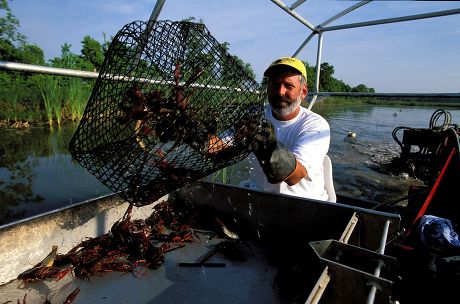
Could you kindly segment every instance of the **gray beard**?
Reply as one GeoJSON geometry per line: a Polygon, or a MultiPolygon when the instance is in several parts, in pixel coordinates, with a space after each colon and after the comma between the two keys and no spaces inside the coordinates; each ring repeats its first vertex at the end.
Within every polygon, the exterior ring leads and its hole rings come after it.
{"type": "Polygon", "coordinates": [[[279,116],[285,116],[289,115],[294,112],[301,103],[302,102],[302,98],[300,95],[293,103],[288,106],[284,108],[274,108],[272,105],[272,112],[279,116]]]}

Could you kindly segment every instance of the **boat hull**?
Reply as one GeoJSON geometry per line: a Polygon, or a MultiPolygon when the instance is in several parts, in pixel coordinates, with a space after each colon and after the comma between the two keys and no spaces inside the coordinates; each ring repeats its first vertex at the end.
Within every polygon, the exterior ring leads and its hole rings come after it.
{"type": "MultiPolygon", "coordinates": [[[[102,277],[91,277],[87,280],[74,279],[69,275],[57,282],[47,280],[39,283],[31,283],[18,289],[21,282],[16,279],[18,275],[42,260],[51,250],[52,246],[58,246],[58,252],[65,253],[85,239],[107,233],[112,225],[121,218],[129,205],[116,195],[112,195],[89,201],[38,217],[4,226],[0,230],[2,249],[0,255],[2,266],[0,270],[1,288],[1,298],[15,302],[26,295],[28,301],[41,300],[53,295],[54,303],[64,302],[65,296],[77,287],[81,289],[75,303],[130,303],[190,303],[212,301],[227,303],[247,302],[262,303],[282,303],[287,301],[273,286],[280,267],[269,262],[272,249],[279,247],[287,260],[298,254],[298,248],[304,248],[311,242],[341,238],[354,214],[359,220],[359,228],[354,230],[348,239],[348,243],[365,251],[378,251],[385,223],[389,223],[388,235],[396,235],[400,228],[400,216],[352,206],[267,193],[239,187],[212,183],[198,182],[163,197],[154,204],[168,200],[176,204],[186,204],[191,207],[207,206],[221,218],[235,218],[246,233],[239,234],[248,245],[245,261],[231,261],[220,255],[213,256],[213,262],[225,267],[181,267],[179,263],[192,263],[204,255],[217,242],[224,240],[225,236],[210,240],[205,230],[197,241],[165,254],[165,262],[158,270],[149,270],[141,268],[132,273],[126,274],[118,272],[108,273],[102,277]]],[[[144,218],[151,214],[155,204],[133,209],[133,218],[144,218]]],[[[313,256],[312,264],[323,267],[328,264],[313,256]]],[[[369,286],[358,286],[361,291],[354,294],[361,296],[367,292],[369,286]]],[[[315,283],[319,276],[314,274],[311,280],[315,283]]],[[[341,273],[350,266],[340,268],[341,273]]],[[[307,286],[304,290],[310,290],[313,286],[307,286]]]]}

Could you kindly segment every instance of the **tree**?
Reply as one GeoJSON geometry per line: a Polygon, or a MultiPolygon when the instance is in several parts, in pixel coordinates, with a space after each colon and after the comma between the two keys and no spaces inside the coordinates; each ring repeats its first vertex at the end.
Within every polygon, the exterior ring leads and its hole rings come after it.
{"type": "Polygon", "coordinates": [[[19,26],[19,22],[13,14],[11,10],[8,5],[7,0],[0,0],[0,10],[5,10],[6,12],[5,17],[0,17],[0,40],[6,40],[12,42],[16,42],[17,44],[21,44],[25,43],[26,38],[23,34],[19,33],[17,29],[19,26]]]}
{"type": "Polygon", "coordinates": [[[28,43],[24,44],[18,49],[19,53],[20,61],[23,63],[42,65],[45,65],[44,53],[42,49],[38,46],[34,44],[26,44],[28,43]]]}
{"type": "Polygon", "coordinates": [[[325,62],[321,64],[320,69],[320,84],[319,86],[321,91],[332,91],[331,89],[333,88],[334,84],[333,77],[334,71],[334,67],[328,63],[326,62],[325,62]]]}
{"type": "Polygon", "coordinates": [[[75,69],[77,66],[78,56],[71,51],[71,44],[70,44],[66,42],[61,47],[61,55],[60,57],[56,57],[50,60],[53,66],[63,68],[71,68],[75,69]]]}
{"type": "Polygon", "coordinates": [[[316,73],[315,71],[316,69],[308,64],[309,63],[305,61],[304,63],[306,67],[307,75],[307,85],[309,90],[312,91],[315,89],[315,85],[316,73]]]}
{"type": "Polygon", "coordinates": [[[0,60],[9,61],[18,61],[19,57],[19,55],[17,50],[15,46],[9,41],[0,39],[0,60]]]}
{"type": "MultiPolygon", "coordinates": [[[[229,71],[235,71],[235,66],[241,67],[241,70],[242,74],[248,75],[250,78],[255,79],[256,77],[255,73],[252,68],[252,66],[248,63],[246,63],[236,55],[230,55],[231,57],[231,61],[229,61],[234,63],[234,65],[230,66],[223,66],[223,73],[222,78],[225,80],[233,80],[235,75],[234,76],[231,72],[230,74],[229,71]]],[[[228,42],[224,42],[222,43],[221,44],[223,53],[229,53],[229,48],[230,44],[228,42]]]]}
{"type": "Polygon", "coordinates": [[[92,70],[99,71],[104,61],[104,54],[102,46],[99,42],[89,36],[85,36],[81,42],[82,43],[82,47],[81,51],[82,55],[82,59],[87,61],[91,63],[95,69],[92,70]]]}
{"type": "Polygon", "coordinates": [[[103,37],[103,41],[104,41],[102,44],[102,50],[104,54],[105,55],[110,46],[111,42],[112,41],[114,37],[112,35],[109,40],[108,38],[107,40],[106,33],[104,32],[102,32],[103,37]]]}
{"type": "Polygon", "coordinates": [[[351,89],[353,90],[350,91],[355,92],[362,92],[366,93],[369,92],[373,93],[376,91],[372,88],[369,88],[365,85],[363,84],[359,84],[359,85],[351,89]]]}
{"type": "Polygon", "coordinates": [[[4,17],[0,17],[0,60],[16,61],[20,58],[17,50],[17,46],[24,44],[26,37],[18,32],[19,22],[12,13],[11,9],[9,8],[7,0],[0,0],[0,13],[3,9],[6,12],[4,17]]]}

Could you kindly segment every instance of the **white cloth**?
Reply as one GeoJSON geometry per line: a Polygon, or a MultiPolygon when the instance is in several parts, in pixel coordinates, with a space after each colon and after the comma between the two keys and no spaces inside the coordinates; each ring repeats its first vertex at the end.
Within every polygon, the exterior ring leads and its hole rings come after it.
{"type": "Polygon", "coordinates": [[[278,141],[280,142],[295,155],[297,159],[306,169],[311,180],[311,182],[305,178],[295,185],[291,186],[284,182],[273,184],[269,183],[254,154],[251,153],[249,158],[251,167],[251,182],[257,189],[261,190],[314,199],[323,200],[328,200],[328,196],[325,190],[324,181],[323,164],[323,160],[329,149],[330,139],[330,128],[328,122],[320,115],[302,107],[299,113],[294,119],[287,121],[280,121],[274,118],[272,114],[270,105],[267,105],[265,114],[267,119],[271,121],[274,127],[278,141]]]}

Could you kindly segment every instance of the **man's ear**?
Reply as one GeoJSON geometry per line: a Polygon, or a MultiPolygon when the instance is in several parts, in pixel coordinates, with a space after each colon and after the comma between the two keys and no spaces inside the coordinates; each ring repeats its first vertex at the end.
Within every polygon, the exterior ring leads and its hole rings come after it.
{"type": "Polygon", "coordinates": [[[302,88],[302,99],[305,99],[307,95],[308,91],[307,85],[305,83],[302,88]]]}

